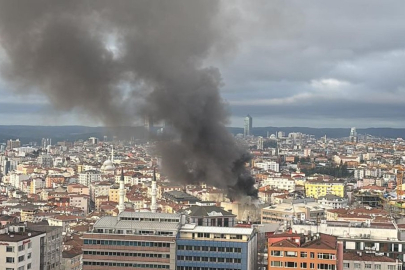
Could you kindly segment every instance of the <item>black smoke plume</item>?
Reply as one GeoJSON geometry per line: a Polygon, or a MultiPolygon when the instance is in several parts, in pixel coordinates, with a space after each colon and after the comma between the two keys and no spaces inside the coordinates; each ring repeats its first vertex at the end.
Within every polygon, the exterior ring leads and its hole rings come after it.
{"type": "Polygon", "coordinates": [[[154,121],[167,121],[179,136],[176,140],[162,143],[159,147],[163,160],[163,171],[173,180],[186,183],[206,182],[220,188],[228,188],[231,197],[236,198],[242,194],[254,195],[253,180],[245,167],[246,155],[245,150],[239,146],[225,128],[227,121],[227,112],[219,93],[219,88],[222,84],[220,73],[216,68],[203,66],[209,55],[225,53],[233,47],[224,19],[221,2],[213,0],[196,1],[184,0],[161,1],[139,0],[108,0],[80,1],[30,0],[12,1],[0,0],[0,43],[5,53],[1,72],[3,78],[12,83],[12,88],[22,93],[38,91],[44,93],[57,110],[79,110],[109,126],[132,124],[135,113],[153,116],[154,121]]]}

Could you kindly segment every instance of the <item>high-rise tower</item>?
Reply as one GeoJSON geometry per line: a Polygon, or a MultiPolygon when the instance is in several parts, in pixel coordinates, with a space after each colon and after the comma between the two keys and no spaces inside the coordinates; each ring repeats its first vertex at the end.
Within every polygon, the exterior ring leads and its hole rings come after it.
{"type": "Polygon", "coordinates": [[[355,127],[352,127],[350,131],[350,135],[349,138],[350,142],[356,143],[357,141],[357,132],[355,127]]]}
{"type": "Polygon", "coordinates": [[[151,185],[152,189],[151,208],[151,212],[155,213],[157,209],[156,198],[157,194],[156,181],[156,171],[154,167],[153,175],[152,186],[151,185]]]}
{"type": "Polygon", "coordinates": [[[118,207],[119,213],[122,213],[125,209],[124,201],[125,195],[125,191],[124,174],[123,169],[121,169],[121,175],[119,187],[119,203],[118,207]]]}
{"type": "Polygon", "coordinates": [[[245,138],[247,136],[252,135],[252,117],[249,115],[247,115],[244,120],[244,134],[245,138]]]}

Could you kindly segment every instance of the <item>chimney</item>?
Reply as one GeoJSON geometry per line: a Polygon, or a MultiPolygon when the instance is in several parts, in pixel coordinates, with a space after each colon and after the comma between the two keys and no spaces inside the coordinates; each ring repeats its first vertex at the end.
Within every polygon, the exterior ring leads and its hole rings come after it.
{"type": "Polygon", "coordinates": [[[337,241],[337,270],[343,270],[343,242],[341,241],[337,241]]]}

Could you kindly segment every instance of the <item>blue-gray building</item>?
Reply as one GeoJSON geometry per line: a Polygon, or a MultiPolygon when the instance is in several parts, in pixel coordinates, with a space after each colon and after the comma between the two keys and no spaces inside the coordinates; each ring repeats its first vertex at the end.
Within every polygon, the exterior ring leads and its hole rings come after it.
{"type": "Polygon", "coordinates": [[[177,270],[195,270],[230,269],[251,270],[256,269],[257,263],[257,235],[255,229],[251,228],[225,227],[215,227],[199,226],[195,224],[186,224],[180,230],[177,240],[176,264],[177,270]]]}

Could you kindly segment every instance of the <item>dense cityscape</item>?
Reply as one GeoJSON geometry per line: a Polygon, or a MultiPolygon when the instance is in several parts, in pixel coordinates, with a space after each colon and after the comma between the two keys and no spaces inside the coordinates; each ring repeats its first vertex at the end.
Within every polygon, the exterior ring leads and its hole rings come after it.
{"type": "Polygon", "coordinates": [[[310,134],[277,132],[266,137],[252,135],[253,117],[246,116],[243,134],[235,134],[235,139],[250,151],[252,159],[245,164],[255,181],[257,196],[245,196],[237,200],[230,200],[226,190],[202,182],[197,184],[183,184],[164,175],[160,170],[161,158],[152,154],[155,142],[122,141],[117,137],[90,138],[73,142],[65,141],[54,142],[49,138],[43,138],[41,142],[25,144],[17,140],[9,140],[0,147],[1,178],[0,195],[0,255],[4,269],[119,269],[123,268],[196,270],[213,269],[279,269],[283,268],[322,269],[401,269],[405,256],[405,236],[403,172],[405,142],[400,138],[379,138],[357,133],[353,127],[345,138],[331,139],[324,137],[317,138],[310,134]]]}
{"type": "Polygon", "coordinates": [[[32,0],[0,0],[0,270],[120,270],[124,269],[213,270],[405,270],[405,76],[405,5],[403,1],[347,0],[338,1],[226,0],[84,0],[76,1],[32,0]]]}

